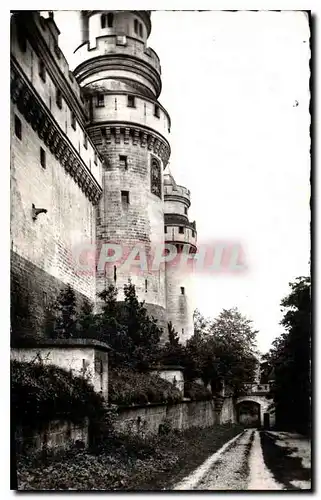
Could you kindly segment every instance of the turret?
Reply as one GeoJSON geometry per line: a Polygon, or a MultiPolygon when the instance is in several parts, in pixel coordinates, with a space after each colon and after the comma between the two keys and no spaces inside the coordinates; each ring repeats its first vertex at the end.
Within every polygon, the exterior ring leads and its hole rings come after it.
{"type": "MultiPolygon", "coordinates": [[[[170,154],[170,146],[168,140],[170,129],[170,118],[166,110],[157,100],[161,90],[160,63],[157,54],[145,45],[151,30],[150,12],[146,11],[82,11],[82,33],[83,43],[75,49],[74,74],[83,91],[89,118],[87,130],[104,161],[103,176],[103,194],[97,210],[97,238],[99,244],[114,242],[120,243],[127,251],[138,244],[144,246],[149,259],[156,247],[164,246],[164,210],[163,171],[167,164],[170,154]]],[[[97,272],[97,292],[111,283],[115,284],[119,291],[118,299],[123,300],[122,290],[129,278],[135,285],[139,300],[144,300],[149,313],[158,319],[161,326],[167,330],[165,286],[165,268],[158,271],[150,269],[140,273],[130,271],[116,265],[97,272]]]]}
{"type": "MultiPolygon", "coordinates": [[[[183,186],[177,185],[172,175],[168,173],[164,175],[165,227],[165,241],[175,245],[179,254],[182,252],[187,252],[191,259],[196,250],[196,242],[197,238],[195,221],[190,223],[188,216],[188,210],[190,206],[190,191],[183,186]]],[[[178,264],[171,262],[166,263],[166,305],[168,321],[171,321],[180,338],[180,340],[183,344],[194,334],[193,315],[194,310],[193,291],[193,285],[192,266],[184,266],[180,265],[178,260],[178,264]]]]}

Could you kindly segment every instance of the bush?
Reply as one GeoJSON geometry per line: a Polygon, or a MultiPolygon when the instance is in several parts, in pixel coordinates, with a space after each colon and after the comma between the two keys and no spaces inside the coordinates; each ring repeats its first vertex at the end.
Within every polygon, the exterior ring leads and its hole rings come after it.
{"type": "Polygon", "coordinates": [[[111,370],[109,374],[109,402],[121,405],[155,403],[175,403],[182,401],[182,396],[179,390],[171,383],[155,375],[137,372],[130,370],[123,369],[121,370],[111,370]]]}
{"type": "Polygon", "coordinates": [[[40,362],[27,362],[11,361],[11,399],[12,413],[16,424],[29,425],[34,427],[42,422],[47,422],[54,419],[67,418],[72,421],[77,421],[86,417],[96,417],[105,413],[104,400],[84,378],[75,376],[63,369],[53,365],[45,365],[40,362]]]}
{"type": "Polygon", "coordinates": [[[186,382],[185,385],[185,397],[189,398],[192,400],[197,401],[204,400],[208,400],[212,399],[212,395],[211,391],[204,386],[194,381],[190,382],[186,382]]]}

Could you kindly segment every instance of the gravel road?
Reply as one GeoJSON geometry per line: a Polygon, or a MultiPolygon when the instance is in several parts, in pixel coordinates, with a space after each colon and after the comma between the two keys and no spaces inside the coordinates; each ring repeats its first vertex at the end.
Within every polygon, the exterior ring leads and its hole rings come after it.
{"type": "Polygon", "coordinates": [[[284,490],[288,488],[276,480],[270,469],[268,469],[264,461],[260,433],[255,429],[247,429],[224,445],[220,450],[210,457],[197,469],[189,476],[174,487],[174,490],[266,490],[284,490]]]}

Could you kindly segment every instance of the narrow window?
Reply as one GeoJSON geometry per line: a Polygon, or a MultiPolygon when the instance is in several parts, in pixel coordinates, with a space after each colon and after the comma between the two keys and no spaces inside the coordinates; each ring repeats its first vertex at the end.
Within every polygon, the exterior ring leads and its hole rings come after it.
{"type": "Polygon", "coordinates": [[[76,130],[76,117],[74,112],[72,110],[71,113],[71,124],[73,129],[76,130]]]}
{"type": "Polygon", "coordinates": [[[105,103],[104,102],[104,95],[102,94],[98,94],[96,97],[96,107],[104,107],[105,103]]]}
{"type": "Polygon", "coordinates": [[[52,107],[52,100],[50,95],[49,97],[49,107],[50,111],[52,107]]]}
{"type": "Polygon", "coordinates": [[[120,167],[125,169],[126,170],[128,169],[127,156],[121,155],[119,155],[119,159],[120,167]]]}
{"type": "Polygon", "coordinates": [[[127,98],[127,106],[130,107],[134,108],[135,106],[135,97],[131,95],[128,95],[127,98]]]}
{"type": "Polygon", "coordinates": [[[15,134],[21,141],[22,135],[22,127],[21,120],[17,117],[19,116],[15,115],[15,134]]]}
{"type": "Polygon", "coordinates": [[[147,293],[147,285],[148,287],[147,279],[145,279],[145,293],[147,293]]]}
{"type": "Polygon", "coordinates": [[[167,233],[167,226],[164,226],[164,232],[167,233]]]}
{"type": "Polygon", "coordinates": [[[62,94],[60,89],[56,89],[56,103],[59,108],[62,109],[62,94]]]}
{"type": "Polygon", "coordinates": [[[114,280],[115,284],[117,280],[117,268],[115,264],[114,266],[114,280]]]}
{"type": "Polygon", "coordinates": [[[44,290],[43,293],[43,303],[45,307],[48,305],[48,297],[46,292],[44,290]]]}
{"type": "Polygon", "coordinates": [[[97,152],[94,152],[94,164],[97,165],[97,152]]]}
{"type": "Polygon", "coordinates": [[[89,159],[89,169],[91,172],[91,159],[89,159]]]}
{"type": "Polygon", "coordinates": [[[88,150],[88,138],[85,132],[84,135],[84,140],[83,144],[86,150],[87,148],[88,150]]]}
{"type": "Polygon", "coordinates": [[[193,239],[195,236],[195,232],[196,231],[192,230],[192,235],[193,239]]]}
{"type": "Polygon", "coordinates": [[[154,116],[157,116],[155,117],[160,118],[160,109],[158,105],[155,105],[154,108],[154,116]]]}
{"type": "Polygon", "coordinates": [[[134,21],[134,30],[137,35],[138,33],[138,22],[136,18],[134,21]]]}
{"type": "Polygon", "coordinates": [[[45,151],[41,146],[40,148],[40,162],[42,167],[45,168],[46,168],[46,155],[45,151]]]}
{"type": "Polygon", "coordinates": [[[181,294],[184,295],[185,295],[185,288],[184,287],[180,287],[181,290],[181,294]]]}
{"type": "Polygon", "coordinates": [[[179,232],[180,234],[184,234],[184,227],[182,226],[180,227],[179,228],[179,232]]]}
{"type": "Polygon", "coordinates": [[[111,13],[110,12],[107,16],[107,18],[108,28],[109,28],[113,27],[114,15],[111,13]]]}
{"type": "Polygon", "coordinates": [[[184,335],[184,328],[182,328],[182,335],[184,335]]]}
{"type": "Polygon", "coordinates": [[[43,82],[46,82],[46,72],[45,65],[43,60],[39,59],[39,75],[43,82]]]}
{"type": "Polygon", "coordinates": [[[139,24],[139,33],[140,37],[143,37],[143,31],[142,24],[139,24]]]}
{"type": "Polygon", "coordinates": [[[125,206],[129,205],[129,191],[121,191],[121,197],[122,205],[125,206]]]}
{"type": "Polygon", "coordinates": [[[162,197],[161,176],[161,167],[160,163],[156,158],[152,158],[151,165],[151,192],[157,196],[161,199],[162,197]]]}
{"type": "Polygon", "coordinates": [[[107,15],[103,14],[101,16],[101,27],[102,29],[106,28],[106,16],[107,15]]]}
{"type": "Polygon", "coordinates": [[[187,207],[184,207],[184,214],[187,215],[187,207]]]}

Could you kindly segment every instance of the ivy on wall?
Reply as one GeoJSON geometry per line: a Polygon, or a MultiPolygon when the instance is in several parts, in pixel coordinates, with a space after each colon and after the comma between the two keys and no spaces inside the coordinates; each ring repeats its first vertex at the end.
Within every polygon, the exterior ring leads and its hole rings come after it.
{"type": "Polygon", "coordinates": [[[75,376],[71,373],[54,365],[46,365],[39,361],[29,362],[22,362],[14,360],[11,364],[11,405],[12,415],[16,424],[29,425],[34,427],[54,419],[67,419],[73,422],[77,422],[85,417],[93,417],[104,412],[104,400],[84,378],[75,376]]]}

